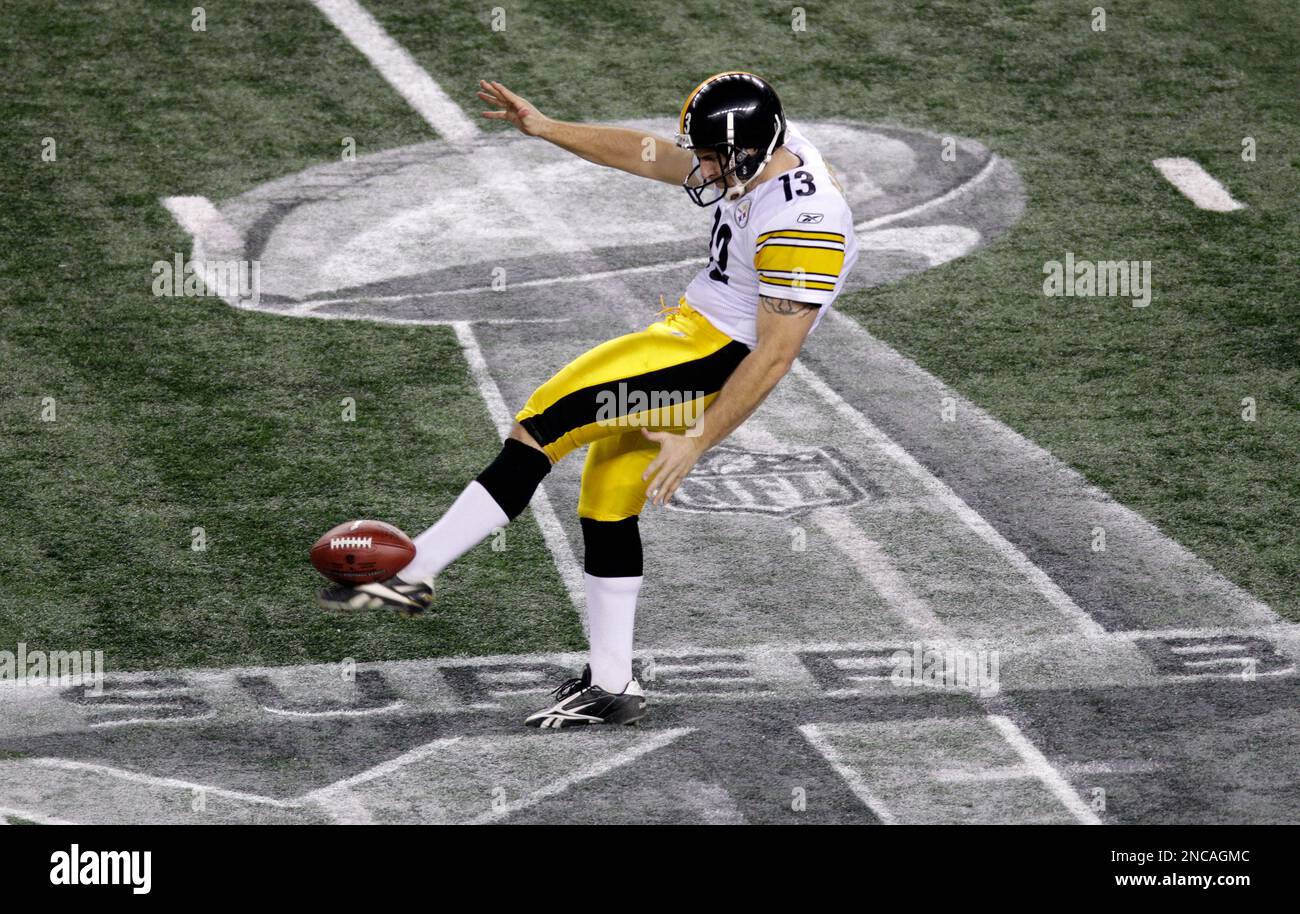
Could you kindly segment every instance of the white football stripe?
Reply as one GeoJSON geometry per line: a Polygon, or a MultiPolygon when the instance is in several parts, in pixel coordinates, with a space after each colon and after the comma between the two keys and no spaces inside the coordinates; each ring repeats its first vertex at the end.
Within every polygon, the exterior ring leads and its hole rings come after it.
{"type": "Polygon", "coordinates": [[[1085,612],[1040,568],[949,487],[846,400],[800,360],[795,360],[791,373],[806,382],[821,399],[861,433],[865,439],[874,443],[895,463],[916,479],[963,523],[1030,581],[1044,598],[1074,624],[1079,632],[1089,638],[1101,637],[1106,631],[1085,612]]]}
{"type": "Polygon", "coordinates": [[[460,144],[471,142],[479,136],[478,128],[405,49],[392,38],[366,9],[354,0],[310,0],[326,17],[371,63],[380,74],[421,116],[435,131],[450,142],[460,144]]]}
{"type": "Polygon", "coordinates": [[[812,512],[812,519],[842,551],[864,579],[869,582],[914,634],[946,641],[952,634],[924,599],[918,596],[883,547],[865,534],[846,509],[839,508],[821,508],[812,512]]]}
{"type": "Polygon", "coordinates": [[[882,825],[896,825],[899,821],[897,817],[885,804],[882,799],[873,793],[866,781],[856,769],[850,766],[834,746],[828,733],[818,724],[807,724],[797,727],[805,738],[826,760],[829,765],[838,773],[852,792],[879,820],[882,825]]]}
{"type": "Polygon", "coordinates": [[[1154,159],[1152,165],[1185,196],[1199,208],[1215,212],[1227,212],[1243,209],[1245,205],[1234,199],[1224,186],[1192,159],[1174,157],[1154,159]]]}
{"type": "MultiPolygon", "coordinates": [[[[541,531],[571,601],[578,613],[585,631],[587,627],[585,592],[581,569],[544,486],[539,486],[530,503],[530,507],[541,531]]],[[[513,415],[506,405],[497,382],[492,376],[471,324],[465,321],[456,321],[452,325],[465,356],[469,370],[489,411],[492,420],[503,438],[508,435],[514,421],[513,415]]]]}
{"type": "Polygon", "coordinates": [[[988,722],[1000,732],[1009,745],[1016,751],[1028,768],[1057,798],[1081,824],[1098,825],[1103,823],[1093,810],[1078,794],[1066,778],[1026,736],[1011,719],[1003,715],[987,715],[988,722]]]}

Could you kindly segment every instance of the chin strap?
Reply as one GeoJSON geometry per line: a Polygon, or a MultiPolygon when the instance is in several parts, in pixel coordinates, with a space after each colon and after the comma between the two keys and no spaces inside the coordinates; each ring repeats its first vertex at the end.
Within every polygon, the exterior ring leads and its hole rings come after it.
{"type": "MultiPolygon", "coordinates": [[[[728,186],[724,195],[726,200],[732,202],[744,195],[748,188],[762,173],[764,169],[771,159],[781,134],[781,121],[779,116],[774,119],[776,129],[762,161],[751,177],[738,185],[728,186]]],[[[733,127],[734,115],[728,111],[727,131],[728,147],[733,149],[734,132],[733,127]]],[[[729,164],[734,172],[734,150],[732,156],[733,161],[729,164]]]]}

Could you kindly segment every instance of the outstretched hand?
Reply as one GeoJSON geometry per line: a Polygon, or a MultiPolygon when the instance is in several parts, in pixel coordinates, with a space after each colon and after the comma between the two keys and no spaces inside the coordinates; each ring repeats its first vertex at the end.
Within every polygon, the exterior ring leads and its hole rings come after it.
{"type": "Polygon", "coordinates": [[[538,109],[525,99],[513,93],[501,83],[480,80],[480,91],[476,94],[482,100],[495,106],[499,110],[485,111],[481,113],[485,118],[506,121],[528,136],[536,136],[548,120],[538,109]]]}
{"type": "Polygon", "coordinates": [[[659,444],[661,449],[643,475],[643,481],[648,479],[647,494],[653,505],[662,506],[667,504],[683,480],[694,466],[704,451],[701,437],[669,432],[653,432],[643,428],[642,433],[646,438],[659,444]]]}

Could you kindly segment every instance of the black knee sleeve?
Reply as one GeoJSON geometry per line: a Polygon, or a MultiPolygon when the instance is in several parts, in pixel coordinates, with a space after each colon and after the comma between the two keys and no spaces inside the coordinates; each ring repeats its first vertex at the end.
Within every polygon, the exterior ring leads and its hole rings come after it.
{"type": "Polygon", "coordinates": [[[585,548],[584,570],[594,577],[634,577],[643,575],[643,555],[638,523],[636,515],[617,521],[600,521],[588,518],[580,518],[585,548]]]}
{"type": "Polygon", "coordinates": [[[475,478],[488,492],[511,520],[524,511],[540,483],[551,469],[550,459],[542,452],[515,439],[506,439],[501,451],[491,464],[475,478]]]}

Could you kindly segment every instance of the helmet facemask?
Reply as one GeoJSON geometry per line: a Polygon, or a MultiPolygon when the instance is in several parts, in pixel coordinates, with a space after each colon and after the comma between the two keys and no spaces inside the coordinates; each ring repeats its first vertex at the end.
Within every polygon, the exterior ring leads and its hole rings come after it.
{"type": "MultiPolygon", "coordinates": [[[[738,147],[735,143],[734,115],[728,112],[726,142],[711,148],[723,166],[720,174],[712,180],[704,180],[701,173],[703,165],[698,162],[683,183],[684,188],[693,201],[701,207],[708,207],[725,198],[730,202],[738,199],[745,194],[749,186],[761,173],[770,160],[782,133],[780,119],[776,117],[776,130],[767,148],[762,151],[738,147]],[[705,191],[716,185],[716,194],[708,199],[704,198],[705,191]],[[738,183],[732,184],[728,179],[734,175],[738,183]]],[[[689,134],[678,134],[677,144],[686,149],[695,150],[689,134]]]]}

